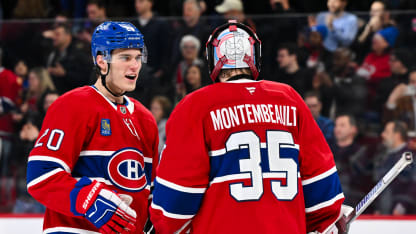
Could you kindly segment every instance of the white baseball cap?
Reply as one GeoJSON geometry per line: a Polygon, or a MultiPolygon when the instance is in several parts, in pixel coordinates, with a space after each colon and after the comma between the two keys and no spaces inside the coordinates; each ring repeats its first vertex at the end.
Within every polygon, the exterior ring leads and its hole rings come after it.
{"type": "Polygon", "coordinates": [[[241,0],[224,0],[221,4],[216,6],[215,9],[218,13],[223,13],[227,12],[231,10],[243,11],[243,5],[241,0]]]}

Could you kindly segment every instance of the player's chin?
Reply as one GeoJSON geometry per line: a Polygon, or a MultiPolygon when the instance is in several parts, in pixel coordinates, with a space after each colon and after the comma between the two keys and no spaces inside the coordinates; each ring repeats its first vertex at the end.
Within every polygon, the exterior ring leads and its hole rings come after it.
{"type": "Polygon", "coordinates": [[[126,92],[130,92],[135,90],[136,86],[136,83],[131,83],[133,84],[129,84],[125,85],[124,89],[126,92]]]}

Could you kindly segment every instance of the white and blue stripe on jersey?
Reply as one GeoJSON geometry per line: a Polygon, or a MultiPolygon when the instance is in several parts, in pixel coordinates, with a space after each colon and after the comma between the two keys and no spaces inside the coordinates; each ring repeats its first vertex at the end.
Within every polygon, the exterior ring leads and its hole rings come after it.
{"type": "Polygon", "coordinates": [[[336,201],[344,197],[342,191],[336,168],[335,166],[324,173],[309,179],[302,181],[303,191],[304,189],[305,204],[305,208],[307,213],[316,211],[316,210],[332,205],[336,201]]]}
{"type": "MultiPolygon", "coordinates": [[[[83,176],[108,184],[112,184],[109,180],[109,176],[106,167],[111,157],[116,151],[101,151],[96,150],[92,151],[83,151],[81,152],[77,162],[72,171],[68,165],[63,161],[54,157],[44,156],[31,156],[28,160],[27,183],[28,187],[43,181],[59,172],[64,171],[70,174],[75,178],[80,178],[83,176]]],[[[144,171],[139,171],[138,173],[144,173],[148,182],[151,181],[152,162],[151,158],[144,157],[144,171]]],[[[121,171],[127,170],[125,164],[117,168],[121,171]]],[[[145,188],[149,189],[150,184],[145,188]]]]}
{"type": "Polygon", "coordinates": [[[156,177],[154,181],[154,193],[161,196],[153,196],[152,206],[153,208],[161,210],[166,217],[174,218],[179,219],[189,219],[193,217],[198,211],[204,194],[207,188],[194,188],[182,186],[165,180],[161,178],[156,177]],[[173,200],[174,202],[170,202],[173,200]]]}

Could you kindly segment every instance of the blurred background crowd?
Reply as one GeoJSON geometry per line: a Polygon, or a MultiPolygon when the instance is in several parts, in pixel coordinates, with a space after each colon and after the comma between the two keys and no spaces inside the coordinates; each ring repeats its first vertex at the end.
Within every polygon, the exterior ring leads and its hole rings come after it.
{"type": "MultiPolygon", "coordinates": [[[[148,62],[143,65],[136,90],[128,94],[137,99],[150,109],[158,124],[160,137],[160,150],[165,140],[164,128],[171,110],[186,95],[210,83],[205,57],[205,44],[213,29],[231,19],[235,19],[253,28],[262,41],[262,69],[259,78],[290,84],[303,97],[332,149],[346,199],[345,203],[354,206],[392,166],[404,151],[416,151],[416,64],[414,50],[416,46],[416,0],[359,0],[348,0],[168,0],[0,0],[0,213],[41,213],[45,208],[30,198],[26,191],[26,164],[28,154],[36,142],[43,119],[48,108],[59,96],[77,87],[92,84],[96,79],[90,51],[91,36],[95,27],[106,20],[120,20],[132,22],[143,33],[148,53],[148,62]]],[[[404,215],[416,213],[416,170],[413,165],[405,170],[366,212],[372,214],[404,215]]]]}

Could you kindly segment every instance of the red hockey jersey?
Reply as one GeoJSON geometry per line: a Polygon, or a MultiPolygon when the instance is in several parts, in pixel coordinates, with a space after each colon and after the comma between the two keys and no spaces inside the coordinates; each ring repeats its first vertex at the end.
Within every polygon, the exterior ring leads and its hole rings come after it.
{"type": "Polygon", "coordinates": [[[48,110],[38,138],[28,160],[27,185],[29,193],[36,199],[47,207],[44,219],[44,233],[66,232],[65,233],[99,232],[85,217],[75,216],[70,210],[70,193],[78,179],[85,176],[106,184],[108,188],[120,194],[129,201],[130,205],[137,213],[136,231],[141,232],[148,216],[148,202],[152,172],[152,163],[157,165],[158,155],[158,132],[156,123],[150,112],[137,101],[125,96],[126,105],[117,105],[113,103],[93,87],[86,86],[67,93],[55,101],[48,110]]]}
{"type": "Polygon", "coordinates": [[[268,81],[244,81],[217,83],[199,90],[187,96],[176,107],[167,123],[166,132],[167,136],[166,145],[162,152],[156,175],[153,199],[150,209],[151,218],[157,233],[189,232],[193,233],[283,233],[304,234],[310,231],[323,231],[333,224],[340,213],[340,208],[344,198],[331,152],[320,130],[303,100],[290,86],[268,81]]]}

